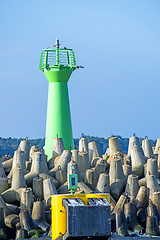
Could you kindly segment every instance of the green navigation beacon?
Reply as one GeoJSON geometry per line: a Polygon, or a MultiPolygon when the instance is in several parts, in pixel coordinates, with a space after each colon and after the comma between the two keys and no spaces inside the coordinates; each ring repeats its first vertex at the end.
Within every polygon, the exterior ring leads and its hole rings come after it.
{"type": "Polygon", "coordinates": [[[70,190],[71,194],[75,194],[74,193],[78,188],[78,175],[76,174],[74,174],[75,167],[74,166],[75,162],[73,161],[69,164],[68,175],[68,189],[70,190]]]}
{"type": "Polygon", "coordinates": [[[62,138],[64,145],[65,149],[68,149],[68,147],[74,148],[72,130],[69,99],[68,91],[68,87],[67,83],[73,71],[77,68],[74,53],[72,49],[65,49],[59,48],[59,41],[60,40],[56,39],[56,44],[49,48],[42,51],[41,55],[39,68],[43,71],[49,83],[48,95],[47,118],[46,125],[45,148],[45,153],[48,157],[48,161],[52,157],[53,151],[53,139],[57,137],[62,138]]]}

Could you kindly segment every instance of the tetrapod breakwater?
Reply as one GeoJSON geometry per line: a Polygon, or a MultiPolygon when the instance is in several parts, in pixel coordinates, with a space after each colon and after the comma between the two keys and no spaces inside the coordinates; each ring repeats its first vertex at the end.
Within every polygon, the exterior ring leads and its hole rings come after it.
{"type": "Polygon", "coordinates": [[[47,157],[44,152],[41,152],[36,145],[30,146],[28,139],[22,140],[18,148],[14,153],[13,159],[9,154],[1,157],[0,166],[0,214],[1,218],[0,235],[0,239],[19,239],[35,237],[39,237],[45,234],[47,237],[51,232],[51,196],[55,194],[62,194],[69,193],[68,187],[67,176],[69,165],[74,162],[74,173],[78,175],[78,188],[76,193],[110,193],[111,219],[111,224],[112,232],[122,236],[128,236],[134,232],[140,235],[146,234],[152,236],[157,236],[160,234],[159,230],[160,212],[160,188],[159,184],[160,170],[160,139],[158,139],[155,147],[151,146],[151,141],[147,138],[142,141],[142,145],[140,145],[138,137],[134,134],[129,141],[128,153],[122,153],[117,137],[112,136],[109,140],[109,147],[103,156],[99,149],[98,144],[94,141],[88,142],[83,136],[79,141],[79,145],[78,149],[64,149],[63,140],[57,137],[53,141],[53,157],[47,161],[47,157]]]}

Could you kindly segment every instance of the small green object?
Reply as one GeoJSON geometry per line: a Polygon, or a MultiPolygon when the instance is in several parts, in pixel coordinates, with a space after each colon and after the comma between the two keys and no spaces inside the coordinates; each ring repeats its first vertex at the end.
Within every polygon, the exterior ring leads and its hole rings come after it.
{"type": "Polygon", "coordinates": [[[68,189],[71,190],[71,194],[75,193],[74,192],[74,189],[75,191],[78,187],[78,175],[76,174],[68,174],[68,189]]]}
{"type": "Polygon", "coordinates": [[[50,49],[44,49],[41,54],[40,63],[39,67],[44,73],[49,82],[48,97],[47,117],[46,126],[45,149],[45,153],[48,157],[48,161],[52,157],[53,153],[53,139],[57,137],[62,138],[64,145],[65,149],[68,149],[68,147],[74,148],[73,139],[71,119],[69,100],[68,89],[68,85],[67,83],[73,71],[77,68],[74,53],[72,49],[59,49],[59,41],[57,40],[55,45],[56,49],[48,48],[50,49]]]}

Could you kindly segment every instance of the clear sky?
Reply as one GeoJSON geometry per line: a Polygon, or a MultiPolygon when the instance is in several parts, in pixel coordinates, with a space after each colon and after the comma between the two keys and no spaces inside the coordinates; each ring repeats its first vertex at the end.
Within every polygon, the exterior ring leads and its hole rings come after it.
{"type": "Polygon", "coordinates": [[[124,137],[130,137],[134,132],[139,136],[143,137],[147,135],[153,139],[160,137],[160,0],[154,0],[78,0],[44,0],[13,0],[0,0],[0,94],[1,112],[0,137],[23,137],[36,138],[45,136],[45,127],[47,104],[48,81],[39,69],[40,52],[55,42],[55,38],[58,37],[62,47],[72,48],[75,52],[77,64],[86,68],[74,71],[69,82],[69,89],[73,131],[74,137],[79,137],[82,132],[88,135],[107,137],[113,134],[118,134],[124,137]]]}

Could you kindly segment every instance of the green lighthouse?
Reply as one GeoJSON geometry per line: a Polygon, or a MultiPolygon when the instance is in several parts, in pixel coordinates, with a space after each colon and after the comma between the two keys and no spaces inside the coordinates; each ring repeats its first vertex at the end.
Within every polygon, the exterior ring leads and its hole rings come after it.
{"type": "Polygon", "coordinates": [[[68,90],[68,81],[73,71],[77,68],[74,53],[72,49],[65,49],[59,48],[59,41],[60,40],[56,39],[56,44],[52,48],[44,49],[41,54],[40,63],[39,67],[44,73],[49,83],[48,95],[47,118],[46,126],[45,147],[45,153],[48,157],[48,161],[52,157],[53,151],[53,139],[58,137],[63,139],[65,149],[69,148],[73,149],[74,145],[73,143],[72,126],[71,120],[69,99],[68,90]]]}

